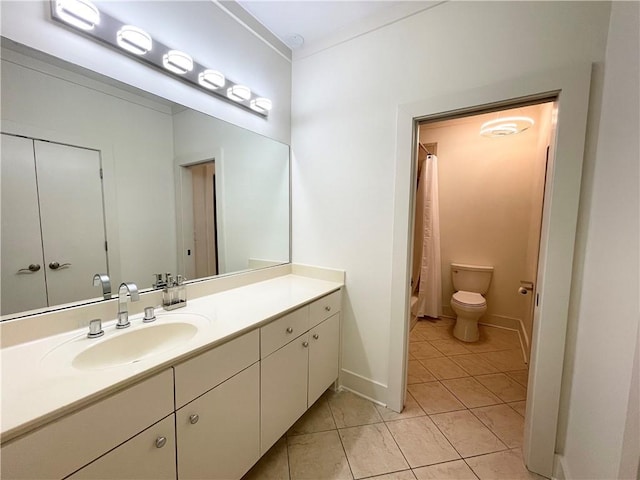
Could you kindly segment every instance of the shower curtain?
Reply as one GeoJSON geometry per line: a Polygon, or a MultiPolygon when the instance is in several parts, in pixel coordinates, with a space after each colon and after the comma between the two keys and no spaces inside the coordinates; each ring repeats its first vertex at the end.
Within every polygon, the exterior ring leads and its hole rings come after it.
{"type": "Polygon", "coordinates": [[[415,222],[414,229],[414,252],[412,274],[412,295],[417,297],[417,301],[413,302],[412,314],[419,317],[427,316],[436,318],[442,315],[441,257],[440,252],[440,241],[437,156],[433,155],[429,155],[419,164],[415,222]]]}

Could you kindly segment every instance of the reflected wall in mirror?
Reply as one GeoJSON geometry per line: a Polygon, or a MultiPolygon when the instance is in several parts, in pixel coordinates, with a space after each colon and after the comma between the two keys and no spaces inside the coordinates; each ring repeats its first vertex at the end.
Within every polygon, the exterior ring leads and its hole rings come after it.
{"type": "Polygon", "coordinates": [[[151,288],[155,274],[169,272],[195,279],[290,262],[290,166],[288,146],[255,133],[88,72],[2,39],[1,99],[2,103],[2,168],[1,311],[4,320],[75,301],[100,301],[103,292],[91,282],[95,273],[109,273],[114,290],[123,281],[136,283],[140,289],[151,288]]]}

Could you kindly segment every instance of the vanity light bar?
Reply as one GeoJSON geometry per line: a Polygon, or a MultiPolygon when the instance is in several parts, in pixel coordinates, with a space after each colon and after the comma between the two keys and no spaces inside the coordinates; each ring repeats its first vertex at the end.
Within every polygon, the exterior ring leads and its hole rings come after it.
{"type": "Polygon", "coordinates": [[[185,74],[193,70],[193,59],[187,54],[183,52],[175,50],[171,50],[163,56],[163,66],[168,70],[174,73],[181,75],[185,74]]]}
{"type": "Polygon", "coordinates": [[[152,39],[151,35],[139,27],[124,23],[100,11],[88,0],[51,0],[52,18],[65,25],[70,26],[76,31],[113,47],[144,63],[151,65],[168,74],[216,97],[260,116],[267,117],[272,106],[271,100],[252,93],[250,88],[228,80],[222,73],[199,64],[187,53],[174,49],[152,39]]]}
{"type": "Polygon", "coordinates": [[[100,12],[92,3],[86,0],[55,0],[54,10],[61,20],[75,27],[85,31],[94,29],[94,27],[100,23],[100,12]]]}
{"type": "Polygon", "coordinates": [[[151,36],[143,30],[137,27],[129,25],[124,25],[117,33],[116,39],[118,46],[128,51],[137,55],[144,55],[152,49],[153,43],[151,36]]]}

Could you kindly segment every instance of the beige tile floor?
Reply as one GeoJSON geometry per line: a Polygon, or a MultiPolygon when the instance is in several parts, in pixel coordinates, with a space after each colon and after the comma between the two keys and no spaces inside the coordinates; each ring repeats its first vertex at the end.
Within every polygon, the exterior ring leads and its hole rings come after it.
{"type": "Polygon", "coordinates": [[[327,391],[248,473],[243,480],[318,480],[375,478],[380,480],[467,479],[525,479],[542,478],[527,471],[523,464],[521,450],[526,402],[527,371],[517,333],[499,328],[481,326],[481,340],[470,345],[452,338],[452,320],[420,320],[411,332],[407,398],[404,411],[399,414],[346,391],[327,391]]]}

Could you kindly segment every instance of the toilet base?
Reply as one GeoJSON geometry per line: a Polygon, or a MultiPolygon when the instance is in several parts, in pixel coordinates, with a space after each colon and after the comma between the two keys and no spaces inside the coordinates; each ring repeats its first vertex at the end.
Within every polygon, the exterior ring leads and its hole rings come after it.
{"type": "Polygon", "coordinates": [[[456,323],[454,327],[453,332],[454,337],[462,341],[467,342],[476,342],[479,338],[478,319],[468,319],[459,317],[456,319],[456,323]]]}

